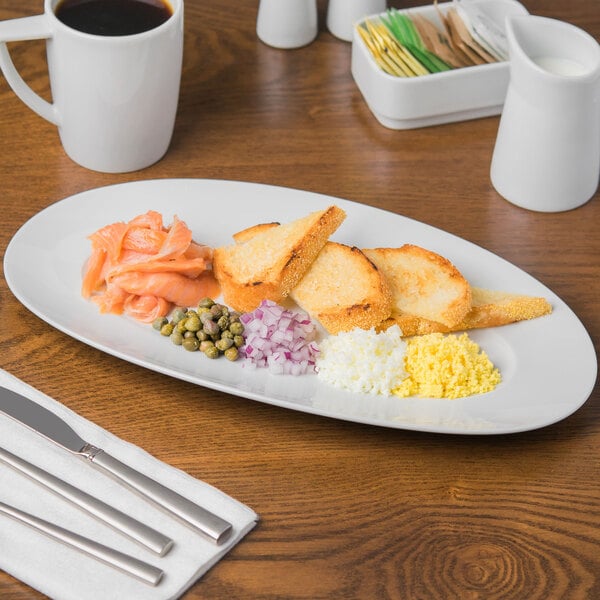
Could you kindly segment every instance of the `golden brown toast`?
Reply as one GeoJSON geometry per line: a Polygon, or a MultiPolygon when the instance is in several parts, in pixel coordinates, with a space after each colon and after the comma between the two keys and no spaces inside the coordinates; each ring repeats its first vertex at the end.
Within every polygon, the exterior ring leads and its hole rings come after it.
{"type": "Polygon", "coordinates": [[[265,223],[257,224],[235,233],[232,237],[236,243],[242,243],[254,237],[258,234],[272,228],[277,227],[282,224],[278,222],[271,222],[269,223],[265,223]]]}
{"type": "Polygon", "coordinates": [[[383,330],[396,323],[401,329],[405,337],[435,333],[444,333],[488,327],[495,327],[543,316],[552,313],[552,306],[545,298],[521,295],[472,287],[472,308],[462,321],[453,327],[448,327],[440,323],[405,313],[395,314],[382,322],[378,329],[383,330]]]}
{"type": "Polygon", "coordinates": [[[290,296],[300,307],[320,322],[330,335],[355,328],[369,329],[378,325],[384,319],[390,316],[392,305],[392,293],[386,279],[360,249],[335,242],[327,242],[300,282],[292,289],[290,296]]]}
{"type": "Polygon", "coordinates": [[[451,262],[438,254],[415,245],[406,244],[398,248],[379,248],[363,250],[369,259],[375,264],[388,280],[393,294],[393,312],[399,314],[407,314],[443,324],[447,327],[452,327],[462,322],[471,308],[471,289],[467,281],[451,262]]]}
{"type": "Polygon", "coordinates": [[[265,228],[246,236],[241,236],[244,241],[215,249],[213,257],[213,271],[221,287],[224,302],[236,310],[246,312],[254,310],[264,298],[277,302],[282,302],[306,272],[331,235],[345,219],[345,212],[336,206],[331,206],[324,210],[317,211],[290,223],[265,228]]]}

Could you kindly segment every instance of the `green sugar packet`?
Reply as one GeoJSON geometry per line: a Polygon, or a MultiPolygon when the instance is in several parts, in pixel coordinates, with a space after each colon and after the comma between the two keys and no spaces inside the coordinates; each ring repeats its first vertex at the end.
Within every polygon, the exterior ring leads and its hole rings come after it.
{"type": "Polygon", "coordinates": [[[453,68],[427,48],[424,43],[412,20],[406,15],[399,12],[392,8],[387,10],[386,15],[380,18],[390,32],[398,42],[408,50],[430,73],[436,73],[453,69],[453,68]]]}

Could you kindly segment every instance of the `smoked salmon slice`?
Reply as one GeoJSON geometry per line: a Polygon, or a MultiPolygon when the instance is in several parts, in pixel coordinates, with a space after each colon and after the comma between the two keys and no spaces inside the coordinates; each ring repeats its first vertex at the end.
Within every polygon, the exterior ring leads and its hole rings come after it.
{"type": "Polygon", "coordinates": [[[139,321],[150,322],[158,317],[167,315],[175,306],[189,307],[194,306],[204,297],[216,298],[220,293],[220,288],[212,272],[212,247],[193,241],[191,229],[175,215],[171,226],[165,227],[161,213],[151,210],[126,222],[118,222],[105,226],[88,236],[92,249],[83,272],[81,291],[82,296],[95,302],[101,313],[126,314],[139,321]]]}
{"type": "Polygon", "coordinates": [[[175,272],[154,272],[130,271],[115,277],[111,282],[117,287],[131,295],[140,296],[152,295],[162,298],[175,305],[183,307],[188,307],[197,305],[200,299],[207,296],[214,298],[219,286],[212,287],[210,281],[200,276],[193,279],[175,272]]]}

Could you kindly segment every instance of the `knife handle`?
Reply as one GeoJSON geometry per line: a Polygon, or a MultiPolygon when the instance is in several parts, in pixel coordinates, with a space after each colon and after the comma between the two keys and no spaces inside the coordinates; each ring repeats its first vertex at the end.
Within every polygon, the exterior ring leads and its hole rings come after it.
{"type": "Polygon", "coordinates": [[[160,582],[164,574],[163,570],[109,547],[103,545],[73,532],[46,521],[8,505],[0,502],[0,513],[4,514],[31,527],[55,540],[91,556],[140,580],[150,585],[155,586],[160,582]]]}
{"type": "Polygon", "coordinates": [[[17,471],[35,481],[78,507],[154,552],[160,556],[166,555],[173,545],[173,541],[168,537],[94,497],[0,447],[0,461],[8,465],[17,471]]]}
{"type": "Polygon", "coordinates": [[[216,515],[139,472],[100,449],[89,446],[80,451],[86,458],[138,492],[142,495],[195,529],[217,544],[223,542],[231,533],[232,525],[216,515]]]}

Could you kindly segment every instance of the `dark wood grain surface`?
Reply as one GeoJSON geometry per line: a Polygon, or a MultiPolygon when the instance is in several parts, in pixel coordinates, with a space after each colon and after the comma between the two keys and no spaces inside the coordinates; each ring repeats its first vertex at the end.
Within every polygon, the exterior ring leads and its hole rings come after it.
{"type": "MultiPolygon", "coordinates": [[[[294,412],[199,387],[143,369],[81,344],[38,319],[15,299],[2,278],[0,282],[0,366],[117,435],[247,503],[261,515],[260,525],[186,593],[185,599],[383,599],[430,600],[463,599],[559,600],[600,598],[600,390],[598,385],[583,408],[554,426],[521,434],[485,437],[439,435],[378,428],[294,412]]],[[[255,35],[257,0],[186,3],[185,53],[180,105],[172,147],[161,163],[126,176],[95,173],[73,164],[62,151],[55,128],[23,106],[0,76],[0,253],[24,221],[48,205],[80,191],[119,182],[166,177],[215,178],[267,183],[324,193],[383,208],[436,226],[479,244],[526,270],[565,300],[583,322],[598,349],[600,338],[600,197],[569,213],[544,214],[525,211],[504,201],[490,185],[489,168],[499,117],[400,132],[383,128],[368,110],[350,74],[350,46],[332,37],[325,28],[325,2],[320,2],[320,32],[315,42],[301,50],[283,51],[264,46],[255,35]]],[[[529,12],[570,21],[600,39],[600,13],[596,0],[524,0],[529,12]]],[[[9,44],[15,64],[36,91],[50,98],[43,42],[9,44]]],[[[0,571],[0,599],[37,600],[42,595],[0,571]]],[[[0,20],[40,13],[42,2],[0,0],[0,20]]],[[[398,7],[421,4],[413,1],[391,3],[398,7]]]]}

